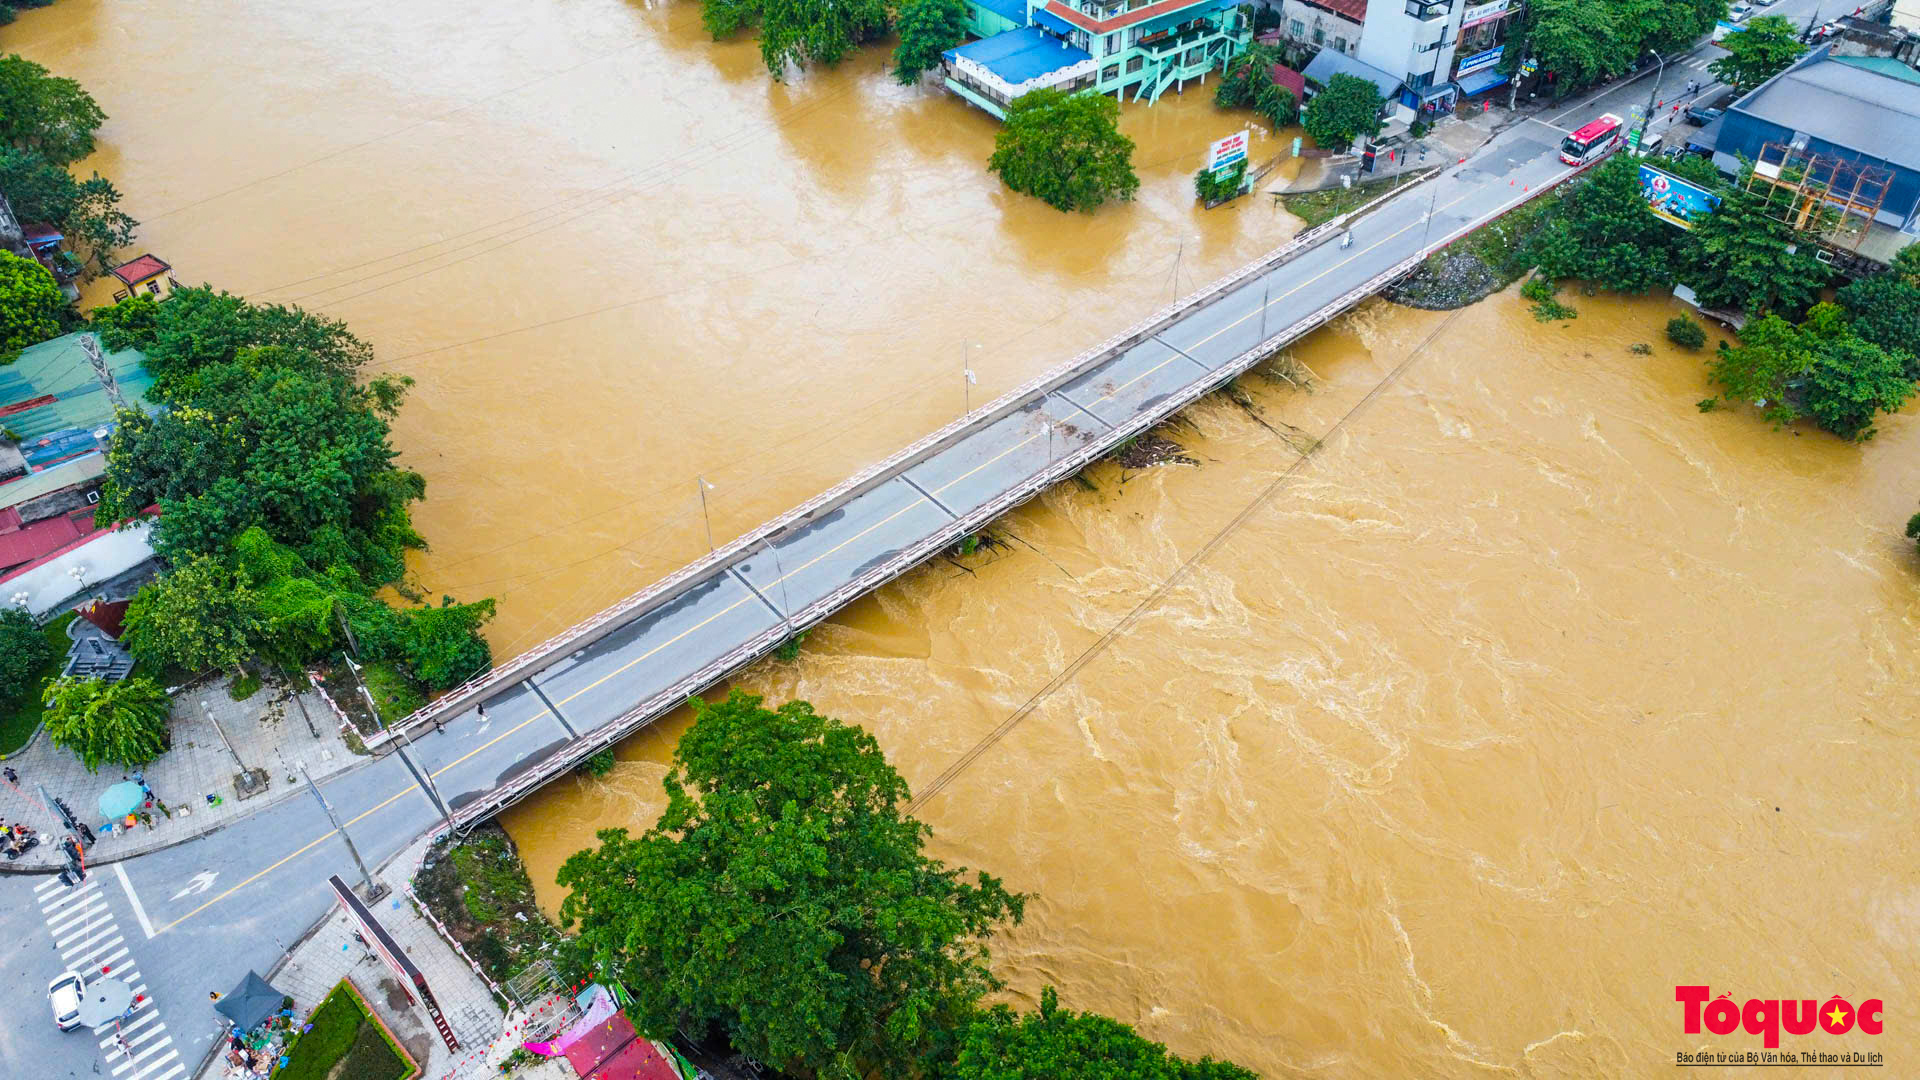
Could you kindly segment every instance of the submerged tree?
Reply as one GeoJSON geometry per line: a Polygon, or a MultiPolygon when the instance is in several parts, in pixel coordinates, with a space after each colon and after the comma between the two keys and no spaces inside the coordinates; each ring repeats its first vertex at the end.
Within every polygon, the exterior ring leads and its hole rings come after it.
{"type": "Polygon", "coordinates": [[[96,102],[75,80],[53,76],[43,67],[16,54],[0,58],[0,145],[33,151],[56,165],[67,165],[92,153],[95,145],[94,134],[107,118],[96,102]]]}
{"type": "Polygon", "coordinates": [[[894,78],[903,85],[917,82],[924,72],[938,68],[943,53],[965,40],[969,18],[968,0],[905,0],[900,6],[897,27],[899,42],[894,54],[894,78]]]}
{"type": "Polygon", "coordinates": [[[560,911],[591,967],[632,987],[636,1000],[630,1014],[648,1034],[664,1035],[683,1023],[723,1026],[735,1046],[763,1061],[815,1073],[835,1067],[851,1075],[913,1076],[919,1063],[948,1052],[951,1028],[996,981],[987,967],[984,941],[1003,922],[1020,920],[1025,899],[986,874],[969,875],[924,853],[930,829],[904,812],[909,789],[867,732],[817,714],[804,700],[764,709],[760,698],[737,691],[717,705],[694,699],[695,722],[678,744],[665,784],[669,802],[658,823],[639,839],[617,828],[599,832],[599,846],[571,856],[557,877],[571,891],[560,911]]]}
{"type": "Polygon", "coordinates": [[[18,218],[24,222],[48,222],[60,229],[87,263],[89,273],[107,270],[115,251],[132,241],[137,222],[118,208],[120,194],[110,182],[96,173],[86,180],[78,180],[66,169],[47,160],[32,150],[0,147],[0,191],[5,193],[18,218]]]}
{"type": "Polygon", "coordinates": [[[1282,51],[1276,46],[1255,44],[1228,62],[1216,87],[1215,104],[1223,108],[1244,107],[1261,114],[1275,130],[1293,123],[1297,115],[1297,102],[1293,93],[1274,82],[1271,68],[1284,62],[1282,51]]]}
{"type": "Polygon", "coordinates": [[[1670,256],[1677,230],[1653,214],[1640,190],[1637,160],[1618,154],[1599,167],[1573,192],[1549,227],[1539,249],[1539,268],[1553,278],[1578,277],[1615,291],[1637,294],[1672,283],[1670,256]]]}
{"type": "Polygon", "coordinates": [[[1140,185],[1132,166],[1133,141],[1118,131],[1119,106],[1112,98],[1094,94],[1069,94],[1053,88],[1027,92],[1010,103],[988,165],[1010,189],[1039,198],[1059,210],[1091,211],[1111,199],[1130,200],[1140,185]]]}
{"type": "Polygon", "coordinates": [[[1695,220],[1680,251],[1683,280],[1695,290],[1702,307],[1743,310],[1754,315],[1776,312],[1795,315],[1809,307],[1830,277],[1830,270],[1814,257],[1812,239],[1781,218],[1759,192],[1748,190],[1745,175],[1725,193],[1714,211],[1695,220]]]}
{"type": "Polygon", "coordinates": [[[962,1031],[956,1063],[950,1073],[952,1080],[1258,1080],[1255,1073],[1237,1065],[1207,1058],[1195,1063],[1170,1055],[1165,1046],[1138,1035],[1130,1026],[1094,1013],[1077,1014],[1059,1007],[1055,989],[1046,986],[1036,1013],[1016,1014],[1003,1004],[981,1013],[962,1031]]]}

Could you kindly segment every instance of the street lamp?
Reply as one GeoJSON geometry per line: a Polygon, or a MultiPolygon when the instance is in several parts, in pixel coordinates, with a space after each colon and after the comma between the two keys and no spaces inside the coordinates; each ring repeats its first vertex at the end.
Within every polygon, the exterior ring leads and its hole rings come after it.
{"type": "Polygon", "coordinates": [[[706,496],[707,491],[712,489],[712,485],[705,481],[702,475],[696,477],[705,527],[706,535],[711,553],[715,550],[706,496]]]}
{"type": "Polygon", "coordinates": [[[1646,144],[1655,112],[1657,96],[1664,72],[1664,58],[1655,50],[1648,50],[1658,63],[1656,78],[1650,91],[1647,109],[1639,129],[1639,134],[1632,149],[1640,151],[1646,144]]]}
{"type": "Polygon", "coordinates": [[[979,343],[967,342],[963,349],[963,393],[964,415],[970,417],[971,413],[970,396],[970,389],[976,382],[976,375],[970,365],[972,351],[983,348],[979,343]]]}
{"type": "Polygon", "coordinates": [[[254,785],[253,773],[244,763],[214,715],[207,701],[203,700],[198,703],[207,719],[217,733],[223,744],[233,758],[239,770],[238,787],[243,791],[251,791],[254,785]]]}

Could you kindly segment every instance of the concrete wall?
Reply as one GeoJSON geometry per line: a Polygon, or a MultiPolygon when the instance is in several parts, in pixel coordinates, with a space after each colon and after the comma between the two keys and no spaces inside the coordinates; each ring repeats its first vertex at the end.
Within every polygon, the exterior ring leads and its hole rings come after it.
{"type": "Polygon", "coordinates": [[[1420,81],[1422,75],[1429,76],[1429,85],[1437,87],[1447,82],[1452,70],[1465,0],[1444,0],[1429,6],[1430,17],[1425,19],[1406,13],[1407,0],[1373,0],[1369,4],[1357,55],[1358,59],[1391,74],[1402,76],[1410,86],[1420,81]]]}
{"type": "Polygon", "coordinates": [[[47,562],[0,582],[0,601],[12,605],[15,594],[26,593],[26,607],[37,618],[42,618],[86,591],[70,572],[73,567],[81,568],[87,585],[96,586],[155,557],[148,540],[151,522],[142,522],[120,531],[104,533],[87,543],[47,562]]]}
{"type": "Polygon", "coordinates": [[[1281,16],[1280,33],[1286,40],[1324,48],[1335,48],[1338,39],[1344,39],[1345,45],[1341,51],[1350,56],[1356,55],[1363,30],[1362,24],[1300,0],[1281,0],[1275,7],[1281,16]],[[1313,34],[1320,30],[1321,40],[1316,41],[1313,34]],[[1297,21],[1301,28],[1296,32],[1293,27],[1297,21]]]}

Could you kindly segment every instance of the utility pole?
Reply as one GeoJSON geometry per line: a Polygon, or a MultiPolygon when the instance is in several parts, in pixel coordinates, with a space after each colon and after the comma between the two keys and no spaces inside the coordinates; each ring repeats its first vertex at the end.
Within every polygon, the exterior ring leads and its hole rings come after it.
{"type": "Polygon", "coordinates": [[[81,335],[80,344],[89,362],[115,411],[125,410],[129,407],[102,353],[97,336],[91,333],[81,335]]]}
{"type": "Polygon", "coordinates": [[[428,791],[430,798],[442,812],[450,837],[454,832],[454,825],[450,812],[450,808],[434,782],[432,772],[422,764],[415,764],[405,753],[414,746],[403,726],[398,732],[403,744],[399,751],[405,761],[419,777],[428,791]]]}
{"type": "Polygon", "coordinates": [[[1657,96],[1664,73],[1664,58],[1655,50],[1648,51],[1656,59],[1658,66],[1655,79],[1651,89],[1645,115],[1639,127],[1638,135],[1630,148],[1638,153],[1646,144],[1655,112],[1657,96]]]}
{"type": "Polygon", "coordinates": [[[710,553],[715,550],[706,493],[713,486],[704,480],[703,476],[696,477],[705,527],[710,553]]]}
{"type": "Polygon", "coordinates": [[[334,829],[342,838],[362,875],[365,888],[364,899],[370,902],[380,899],[386,892],[385,887],[373,880],[369,871],[346,829],[340,823],[333,809],[302,763],[299,769],[310,790],[318,801],[334,829]]]}
{"type": "Polygon", "coordinates": [[[971,369],[970,364],[971,351],[979,346],[968,341],[963,347],[963,393],[964,415],[970,417],[971,413],[970,396],[970,389],[976,382],[975,372],[971,369]]]}
{"type": "Polygon", "coordinates": [[[201,700],[200,705],[204,714],[219,736],[223,744],[233,758],[239,771],[238,785],[241,790],[251,792],[254,785],[252,771],[245,765],[228,737],[217,721],[207,701],[201,700]]]}

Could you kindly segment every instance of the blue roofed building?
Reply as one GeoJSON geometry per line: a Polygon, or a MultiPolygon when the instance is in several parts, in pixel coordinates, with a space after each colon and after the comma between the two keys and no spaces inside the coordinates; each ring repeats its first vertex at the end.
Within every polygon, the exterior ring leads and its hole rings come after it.
{"type": "Polygon", "coordinates": [[[1154,102],[1168,90],[1182,90],[1188,81],[1200,81],[1247,47],[1252,26],[1230,0],[969,0],[970,26],[981,38],[945,52],[943,70],[947,88],[1000,119],[1013,99],[1041,88],[1112,94],[1119,100],[1154,102]],[[991,35],[982,31],[1007,26],[991,35]]]}

